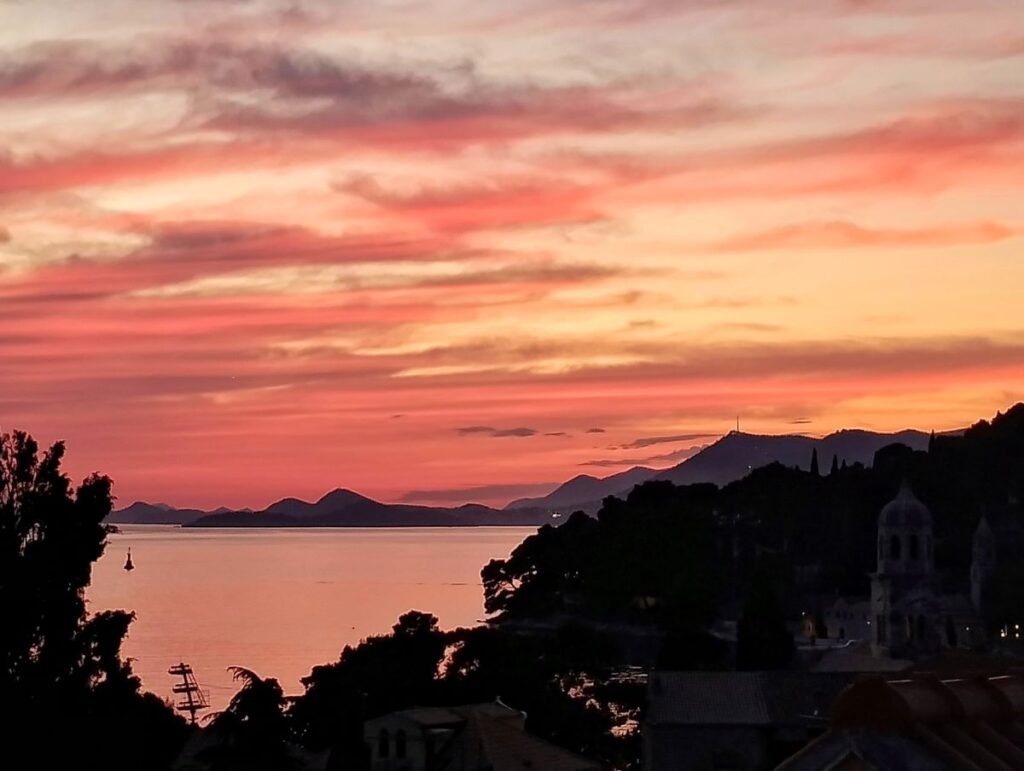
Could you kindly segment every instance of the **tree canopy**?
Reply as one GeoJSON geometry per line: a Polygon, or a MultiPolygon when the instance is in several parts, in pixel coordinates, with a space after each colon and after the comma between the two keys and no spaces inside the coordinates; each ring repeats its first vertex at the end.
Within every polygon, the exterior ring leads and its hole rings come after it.
{"type": "Polygon", "coordinates": [[[90,582],[92,565],[103,553],[108,531],[103,521],[112,508],[111,479],[94,473],[75,488],[61,469],[65,446],[58,442],[43,452],[28,434],[18,431],[0,436],[0,614],[0,691],[13,707],[4,725],[12,738],[4,752],[9,754],[21,745],[42,765],[68,757],[85,767],[126,768],[144,765],[156,769],[171,761],[184,738],[185,726],[158,698],[140,692],[140,683],[119,651],[134,615],[125,611],[108,611],[88,617],[83,592],[90,582]]]}

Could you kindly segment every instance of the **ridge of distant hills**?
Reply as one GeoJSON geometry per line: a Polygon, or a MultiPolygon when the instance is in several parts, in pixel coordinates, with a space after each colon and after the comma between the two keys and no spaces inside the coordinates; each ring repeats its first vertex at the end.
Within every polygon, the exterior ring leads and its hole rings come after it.
{"type": "Polygon", "coordinates": [[[577,510],[594,513],[600,508],[603,498],[612,495],[623,497],[636,485],[649,480],[666,480],[678,485],[709,482],[721,486],[741,479],[754,469],[775,462],[806,470],[810,467],[812,452],[817,449],[821,473],[828,473],[834,455],[839,463],[871,465],[876,450],[894,443],[904,444],[916,450],[927,449],[930,434],[915,430],[883,433],[857,429],[843,429],[819,439],[803,435],[761,435],[732,431],[674,467],[658,470],[638,466],[603,479],[581,474],[545,496],[521,499],[508,504],[507,509],[535,508],[566,513],[577,510]]]}
{"type": "Polygon", "coordinates": [[[515,500],[500,510],[472,502],[452,508],[405,504],[385,504],[347,489],[335,489],[314,502],[287,497],[259,511],[221,508],[211,511],[180,509],[161,503],[136,502],[109,515],[108,523],[173,524],[198,527],[375,527],[515,525],[538,525],[550,522],[554,512],[569,513],[578,509],[595,514],[605,496],[625,496],[637,485],[650,480],[666,480],[678,485],[709,482],[722,486],[741,479],[754,469],[775,462],[808,470],[813,450],[817,450],[821,473],[828,473],[834,455],[839,463],[871,465],[875,451],[897,442],[919,451],[928,448],[928,433],[915,430],[883,433],[848,428],[819,438],[802,435],[759,435],[732,431],[677,465],[664,470],[639,466],[602,478],[584,474],[576,476],[545,496],[515,500]]]}
{"type": "Polygon", "coordinates": [[[177,524],[189,527],[401,527],[434,526],[539,525],[551,521],[549,512],[534,508],[504,511],[477,504],[466,504],[456,507],[438,507],[382,503],[346,489],[335,489],[313,503],[294,498],[285,498],[259,511],[221,508],[211,511],[192,509],[176,509],[167,505],[138,502],[112,513],[106,521],[115,524],[177,524]]]}
{"type": "Polygon", "coordinates": [[[591,501],[599,501],[607,496],[629,491],[635,486],[655,477],[662,470],[639,466],[602,478],[581,474],[564,483],[550,493],[542,497],[517,499],[506,505],[506,510],[538,507],[548,509],[559,509],[591,501]]]}
{"type": "MultiPolygon", "coordinates": [[[[113,511],[106,519],[107,523],[118,524],[132,523],[137,524],[185,524],[206,515],[227,513],[233,510],[223,507],[210,511],[187,508],[179,509],[164,503],[150,503],[137,501],[124,508],[113,511]]],[[[250,508],[243,511],[251,512],[250,508]]]]}

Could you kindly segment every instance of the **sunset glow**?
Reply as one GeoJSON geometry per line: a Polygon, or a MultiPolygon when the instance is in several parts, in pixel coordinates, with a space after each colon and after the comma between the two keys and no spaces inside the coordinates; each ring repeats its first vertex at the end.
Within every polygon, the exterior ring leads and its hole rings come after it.
{"type": "Polygon", "coordinates": [[[286,494],[314,498],[339,485],[386,501],[503,503],[582,473],[604,475],[636,465],[672,466],[736,425],[750,432],[823,434],[841,428],[950,430],[1024,398],[1024,3],[933,0],[538,2],[298,2],[167,0],[0,2],[0,429],[25,428],[42,441],[68,440],[71,473],[107,472],[122,505],[138,498],[187,506],[261,507],[286,494]]]}

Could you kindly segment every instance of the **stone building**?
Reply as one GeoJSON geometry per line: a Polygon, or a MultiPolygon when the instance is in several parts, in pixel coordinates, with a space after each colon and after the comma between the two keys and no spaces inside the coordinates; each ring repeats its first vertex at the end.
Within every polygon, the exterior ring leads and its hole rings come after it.
{"type": "Polygon", "coordinates": [[[858,641],[871,639],[871,622],[872,605],[869,598],[858,598],[838,597],[833,604],[824,611],[823,617],[824,624],[827,630],[829,640],[840,641],[858,641]]]}
{"type": "Polygon", "coordinates": [[[878,519],[877,570],[871,576],[871,602],[872,650],[873,655],[916,659],[948,647],[973,647],[983,642],[982,626],[975,608],[965,595],[941,593],[934,567],[933,517],[926,506],[915,497],[909,485],[904,483],[897,496],[882,509],[878,519]]]}

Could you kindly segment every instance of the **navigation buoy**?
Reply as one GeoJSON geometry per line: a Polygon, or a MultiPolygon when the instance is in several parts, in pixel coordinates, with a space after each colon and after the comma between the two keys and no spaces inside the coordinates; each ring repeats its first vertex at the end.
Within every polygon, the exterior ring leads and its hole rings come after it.
{"type": "Polygon", "coordinates": [[[134,567],[131,556],[131,551],[129,547],[127,554],[127,558],[124,567],[124,571],[133,571],[134,567]]]}

